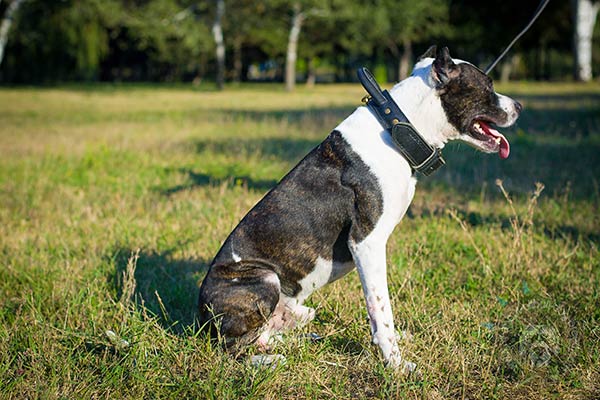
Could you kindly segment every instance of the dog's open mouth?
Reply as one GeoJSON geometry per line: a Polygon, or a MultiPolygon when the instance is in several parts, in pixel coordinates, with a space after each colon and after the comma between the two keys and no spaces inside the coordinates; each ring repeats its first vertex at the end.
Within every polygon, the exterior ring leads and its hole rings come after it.
{"type": "Polygon", "coordinates": [[[470,132],[472,137],[481,142],[484,143],[486,148],[493,152],[498,152],[500,158],[505,159],[509,156],[510,150],[510,145],[507,138],[491,126],[491,122],[478,119],[474,119],[471,125],[470,132]]]}

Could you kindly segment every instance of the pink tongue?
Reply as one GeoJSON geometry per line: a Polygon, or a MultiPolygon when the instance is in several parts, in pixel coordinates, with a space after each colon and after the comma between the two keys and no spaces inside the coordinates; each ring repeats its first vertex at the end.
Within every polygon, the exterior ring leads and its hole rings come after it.
{"type": "Polygon", "coordinates": [[[495,138],[500,138],[499,150],[499,154],[500,158],[504,159],[508,158],[510,151],[510,145],[507,139],[502,134],[485,123],[480,122],[480,124],[483,129],[485,133],[495,138]]]}

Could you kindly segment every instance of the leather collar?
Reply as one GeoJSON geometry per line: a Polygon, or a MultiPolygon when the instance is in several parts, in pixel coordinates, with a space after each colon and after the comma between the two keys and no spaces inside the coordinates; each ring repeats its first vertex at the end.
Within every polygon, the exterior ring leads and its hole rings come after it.
{"type": "Polygon", "coordinates": [[[384,129],[388,131],[397,150],[408,162],[413,170],[429,176],[445,163],[439,148],[435,148],[428,144],[418,132],[392,98],[387,90],[382,90],[373,76],[367,68],[362,67],[357,70],[358,79],[369,94],[362,99],[384,129]]]}

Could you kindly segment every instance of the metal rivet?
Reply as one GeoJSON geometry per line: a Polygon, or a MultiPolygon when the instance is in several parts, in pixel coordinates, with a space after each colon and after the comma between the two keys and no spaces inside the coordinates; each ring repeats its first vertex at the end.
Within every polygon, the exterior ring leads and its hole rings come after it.
{"type": "Polygon", "coordinates": [[[400,121],[397,119],[393,119],[393,121],[392,121],[394,125],[399,124],[400,121]]]}
{"type": "Polygon", "coordinates": [[[388,108],[386,108],[384,112],[386,113],[384,114],[390,114],[391,110],[388,108]]]}

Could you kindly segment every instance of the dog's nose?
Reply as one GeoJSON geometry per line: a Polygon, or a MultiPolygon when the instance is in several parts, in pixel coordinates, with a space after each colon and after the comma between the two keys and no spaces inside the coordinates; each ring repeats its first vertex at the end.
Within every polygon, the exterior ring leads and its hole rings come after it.
{"type": "Polygon", "coordinates": [[[520,114],[523,108],[522,104],[517,101],[514,101],[515,108],[518,114],[520,114]]]}

